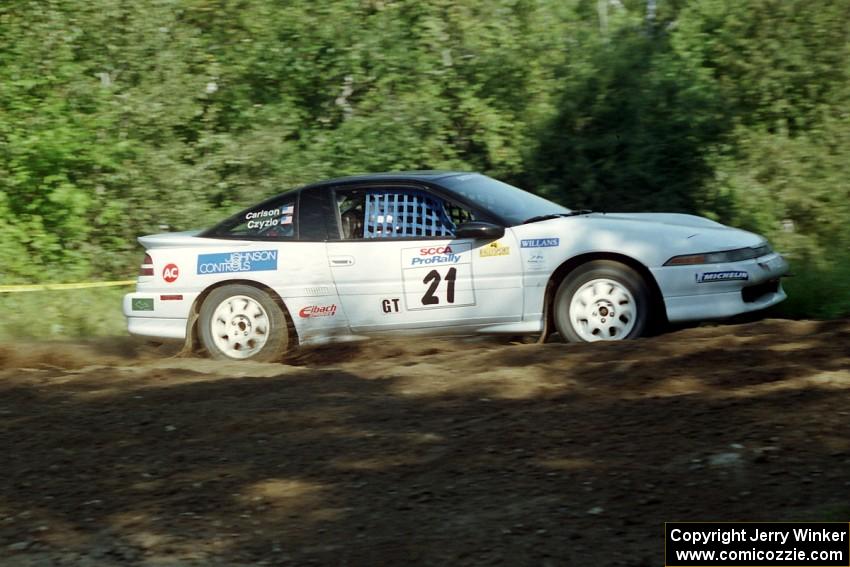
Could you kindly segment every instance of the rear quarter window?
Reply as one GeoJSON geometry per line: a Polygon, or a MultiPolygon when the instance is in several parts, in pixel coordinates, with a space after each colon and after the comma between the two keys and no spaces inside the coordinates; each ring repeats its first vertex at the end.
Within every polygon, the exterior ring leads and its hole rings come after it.
{"type": "Polygon", "coordinates": [[[296,208],[297,204],[296,195],[292,195],[270,202],[265,203],[241,213],[213,229],[207,236],[269,240],[279,240],[294,239],[296,235],[296,208]]]}

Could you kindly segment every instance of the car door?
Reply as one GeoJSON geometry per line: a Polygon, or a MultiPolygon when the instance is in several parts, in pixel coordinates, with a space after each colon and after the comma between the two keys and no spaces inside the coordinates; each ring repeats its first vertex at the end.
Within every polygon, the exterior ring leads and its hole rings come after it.
{"type": "Polygon", "coordinates": [[[338,188],[333,191],[340,225],[339,239],[328,241],[328,258],[339,297],[353,330],[363,332],[387,331],[400,328],[422,329],[441,327],[460,331],[495,323],[520,320],[522,310],[522,288],[521,267],[517,248],[510,233],[496,243],[455,237],[455,229],[460,222],[471,219],[471,212],[423,187],[400,185],[338,188]]]}
{"type": "Polygon", "coordinates": [[[329,206],[323,206],[323,194],[318,190],[288,193],[262,203],[233,217],[218,227],[210,236],[234,241],[232,246],[223,245],[197,256],[197,273],[205,286],[220,281],[239,279],[258,282],[274,290],[284,300],[301,341],[349,330],[348,323],[341,309],[327,259],[327,232],[324,219],[331,210],[329,206]]]}

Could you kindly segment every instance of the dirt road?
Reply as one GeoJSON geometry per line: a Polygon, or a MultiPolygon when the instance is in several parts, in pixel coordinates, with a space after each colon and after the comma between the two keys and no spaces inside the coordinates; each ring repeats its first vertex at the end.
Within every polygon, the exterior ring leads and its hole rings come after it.
{"type": "Polygon", "coordinates": [[[634,342],[598,345],[526,345],[463,340],[369,343],[303,351],[284,364],[233,364],[169,357],[169,353],[120,339],[84,344],[0,345],[0,565],[311,565],[662,565],[662,522],[676,520],[850,520],[850,321],[828,323],[773,321],[701,328],[634,342]]]}

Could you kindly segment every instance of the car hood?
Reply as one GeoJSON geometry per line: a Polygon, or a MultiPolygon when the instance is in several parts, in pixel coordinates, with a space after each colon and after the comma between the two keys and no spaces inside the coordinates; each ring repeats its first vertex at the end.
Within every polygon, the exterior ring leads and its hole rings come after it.
{"type": "Polygon", "coordinates": [[[693,215],[674,213],[593,213],[585,217],[587,221],[604,229],[619,230],[632,237],[650,242],[678,253],[715,251],[757,246],[766,241],[763,237],[743,230],[727,226],[709,219],[693,215]]]}
{"type": "Polygon", "coordinates": [[[587,218],[600,218],[608,220],[619,220],[634,221],[648,223],[669,225],[681,227],[698,228],[721,228],[725,229],[736,230],[706,218],[693,215],[676,213],[591,213],[587,218]]]}
{"type": "Polygon", "coordinates": [[[648,266],[660,266],[673,256],[695,253],[702,253],[758,246],[766,241],[763,237],[746,231],[726,226],[708,219],[692,215],[672,213],[591,213],[584,215],[558,218],[519,226],[514,229],[519,239],[536,239],[557,238],[561,247],[572,255],[599,252],[625,254],[639,260],[648,266]]]}

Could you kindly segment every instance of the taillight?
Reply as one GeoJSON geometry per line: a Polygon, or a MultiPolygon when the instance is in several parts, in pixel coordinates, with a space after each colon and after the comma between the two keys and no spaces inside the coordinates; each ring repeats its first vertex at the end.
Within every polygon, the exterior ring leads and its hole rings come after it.
{"type": "Polygon", "coordinates": [[[146,253],[144,257],[142,265],[141,264],[139,275],[142,276],[153,276],[154,274],[153,261],[150,255],[146,253]]]}

